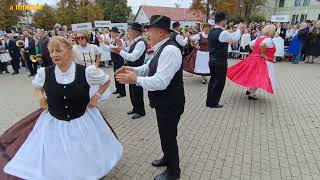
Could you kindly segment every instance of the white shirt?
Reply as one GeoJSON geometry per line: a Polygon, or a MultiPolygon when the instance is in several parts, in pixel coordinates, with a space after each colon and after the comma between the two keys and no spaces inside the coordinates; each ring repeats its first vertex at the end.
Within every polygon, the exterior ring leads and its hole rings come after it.
{"type": "Polygon", "coordinates": [[[178,33],[177,37],[176,35],[176,40],[180,45],[184,47],[184,45],[185,47],[188,41],[188,38],[186,37],[185,39],[181,34],[180,36],[180,32],[176,31],[174,31],[178,33]]]}
{"type": "MultiPolygon", "coordinates": [[[[268,49],[269,48],[273,48],[274,46],[274,44],[271,37],[266,37],[268,38],[264,39],[261,43],[266,45],[268,49]]],[[[250,46],[253,47],[255,46],[256,41],[258,38],[250,42],[250,46]]]]}
{"type": "Polygon", "coordinates": [[[27,37],[25,37],[24,46],[24,48],[28,48],[29,46],[29,38],[27,37]]]}
{"type": "MultiPolygon", "coordinates": [[[[126,52],[123,50],[120,51],[120,56],[122,56],[125,60],[133,62],[139,59],[143,54],[146,49],[146,46],[144,42],[142,41],[141,41],[137,43],[135,47],[131,53],[126,52]]],[[[134,42],[135,42],[142,38],[142,36],[140,36],[136,38],[135,37],[134,42]]]]}
{"type": "Polygon", "coordinates": [[[237,29],[237,31],[233,33],[231,33],[225,30],[224,29],[224,28],[218,25],[215,25],[215,28],[219,28],[223,29],[224,31],[221,32],[219,36],[219,41],[222,42],[235,42],[239,41],[239,40],[241,36],[241,34],[240,29],[237,29]]]}
{"type": "Polygon", "coordinates": [[[94,63],[95,63],[96,57],[96,56],[100,56],[102,54],[101,50],[98,46],[93,44],[90,44],[86,43],[88,44],[84,47],[80,45],[73,45],[73,53],[74,61],[80,64],[85,65],[90,65],[94,63]]]}
{"type": "MultiPolygon", "coordinates": [[[[149,70],[149,64],[152,60],[152,59],[148,61],[148,63],[138,67],[135,67],[134,69],[138,77],[137,78],[137,83],[138,85],[143,87],[145,90],[150,91],[164,90],[169,85],[175,74],[180,68],[182,63],[182,57],[181,52],[177,47],[172,45],[169,45],[165,47],[160,55],[158,60],[158,64],[156,72],[153,76],[149,77],[147,77],[149,70]]],[[[155,53],[153,54],[156,54],[160,47],[170,39],[168,37],[155,45],[154,48],[155,53]]]]}
{"type": "Polygon", "coordinates": [[[247,34],[243,34],[241,37],[240,46],[244,48],[245,48],[245,46],[249,45],[251,40],[251,37],[249,33],[245,33],[247,34]]]}
{"type": "MultiPolygon", "coordinates": [[[[87,67],[86,66],[85,73],[86,79],[88,83],[90,86],[97,85],[101,85],[105,83],[105,82],[109,80],[109,76],[104,73],[101,69],[96,68],[96,66],[92,65],[87,67]]],[[[55,78],[58,84],[68,84],[74,81],[75,77],[76,67],[76,65],[73,61],[69,68],[66,72],[62,72],[57,65],[56,67],[55,65],[55,78]]],[[[32,81],[32,85],[37,88],[41,88],[44,86],[45,80],[45,68],[41,67],[43,68],[38,69],[37,73],[35,77],[32,81]]]]}
{"type": "MultiPolygon", "coordinates": [[[[200,41],[200,37],[201,39],[200,34],[200,33],[197,34],[191,37],[191,40],[196,41],[200,41]]],[[[205,32],[201,32],[202,37],[207,38],[208,38],[208,34],[204,33],[205,32]]]]}

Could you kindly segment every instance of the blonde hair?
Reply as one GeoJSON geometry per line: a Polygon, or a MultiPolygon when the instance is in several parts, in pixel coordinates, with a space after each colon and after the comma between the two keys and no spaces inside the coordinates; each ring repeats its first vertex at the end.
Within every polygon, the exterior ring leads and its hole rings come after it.
{"type": "Polygon", "coordinates": [[[201,25],[201,29],[207,28],[211,28],[211,25],[208,23],[204,23],[201,25]]]}
{"type": "Polygon", "coordinates": [[[81,32],[76,32],[75,35],[75,41],[78,45],[79,43],[77,39],[76,39],[78,34],[82,34],[85,38],[88,44],[89,42],[90,44],[90,38],[88,33],[84,31],[79,31],[81,32]]]}
{"type": "Polygon", "coordinates": [[[266,25],[262,30],[262,34],[266,36],[273,36],[275,34],[276,30],[276,26],[272,25],[266,25]]]}
{"type": "Polygon", "coordinates": [[[67,49],[72,49],[73,47],[73,43],[68,39],[64,37],[60,36],[56,36],[51,39],[50,40],[48,44],[48,48],[51,49],[57,48],[62,49],[66,48],[67,49]]]}

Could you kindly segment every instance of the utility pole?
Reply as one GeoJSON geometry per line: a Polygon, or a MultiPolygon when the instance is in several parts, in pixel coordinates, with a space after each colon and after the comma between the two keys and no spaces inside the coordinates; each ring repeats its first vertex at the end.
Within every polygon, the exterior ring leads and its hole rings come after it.
{"type": "Polygon", "coordinates": [[[209,0],[207,0],[206,5],[207,14],[206,15],[206,22],[208,23],[209,18],[210,10],[209,0]]]}

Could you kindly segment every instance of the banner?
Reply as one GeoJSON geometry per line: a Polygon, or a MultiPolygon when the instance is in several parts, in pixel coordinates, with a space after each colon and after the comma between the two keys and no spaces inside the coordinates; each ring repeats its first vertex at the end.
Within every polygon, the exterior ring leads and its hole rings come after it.
{"type": "Polygon", "coordinates": [[[72,31],[91,31],[92,29],[92,23],[90,22],[86,22],[88,23],[81,23],[75,24],[71,24],[72,28],[72,31]]]}
{"type": "Polygon", "coordinates": [[[112,25],[111,21],[94,21],[95,23],[95,28],[102,28],[107,27],[111,28],[112,26],[112,25]]]}
{"type": "Polygon", "coordinates": [[[271,18],[271,22],[289,22],[289,15],[273,15],[271,18]]]}
{"type": "Polygon", "coordinates": [[[215,25],[215,20],[211,19],[209,19],[208,22],[210,25],[215,25]]]}
{"type": "Polygon", "coordinates": [[[114,27],[117,27],[118,29],[127,30],[128,28],[128,24],[126,23],[112,23],[113,28],[114,27]]]}

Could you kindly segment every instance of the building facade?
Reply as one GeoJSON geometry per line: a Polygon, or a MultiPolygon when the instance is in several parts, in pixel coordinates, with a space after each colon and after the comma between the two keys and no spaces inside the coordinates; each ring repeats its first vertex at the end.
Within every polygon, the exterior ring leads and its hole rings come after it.
{"type": "Polygon", "coordinates": [[[192,26],[190,25],[195,25],[196,23],[200,23],[205,21],[205,16],[196,14],[189,9],[181,8],[168,7],[150,6],[140,6],[140,7],[135,17],[134,21],[141,23],[147,23],[149,22],[152,15],[163,15],[167,16],[171,18],[171,24],[176,21],[179,21],[181,25],[186,26],[184,25],[192,26]]]}
{"type": "Polygon", "coordinates": [[[268,0],[265,6],[259,8],[260,10],[259,12],[263,15],[264,15],[267,20],[271,20],[272,15],[288,15],[290,23],[298,23],[302,22],[306,20],[320,20],[320,0],[268,0]]]}

